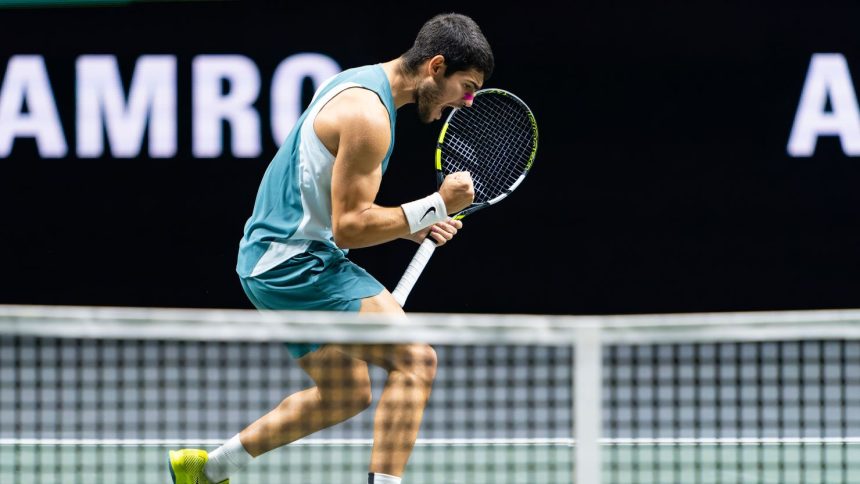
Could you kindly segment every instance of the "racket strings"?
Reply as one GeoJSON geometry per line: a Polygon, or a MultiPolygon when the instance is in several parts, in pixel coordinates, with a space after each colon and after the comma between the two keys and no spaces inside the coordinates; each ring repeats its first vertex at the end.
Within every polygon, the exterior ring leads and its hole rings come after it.
{"type": "Polygon", "coordinates": [[[452,154],[457,153],[451,159],[451,171],[467,170],[471,172],[476,188],[476,203],[487,201],[503,193],[514,183],[525,170],[531,150],[531,137],[516,133],[530,133],[530,124],[527,117],[519,113],[491,105],[486,112],[478,114],[468,128],[451,137],[457,141],[451,145],[452,154]],[[501,119],[507,120],[508,126],[493,126],[501,119]]]}
{"type": "Polygon", "coordinates": [[[506,192],[526,171],[534,149],[533,125],[525,107],[509,97],[500,95],[479,95],[471,108],[458,110],[451,118],[442,149],[443,171],[447,174],[459,171],[470,171],[475,187],[475,203],[487,202],[506,192]]]}

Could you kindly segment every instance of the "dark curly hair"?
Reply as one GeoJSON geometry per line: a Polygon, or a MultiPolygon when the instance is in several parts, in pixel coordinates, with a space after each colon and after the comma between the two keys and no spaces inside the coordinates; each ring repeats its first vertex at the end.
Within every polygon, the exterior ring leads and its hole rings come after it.
{"type": "Polygon", "coordinates": [[[415,73],[420,65],[425,61],[437,55],[442,55],[445,59],[446,69],[445,76],[473,68],[483,73],[486,80],[490,77],[494,68],[494,59],[491,47],[476,22],[466,15],[454,13],[436,15],[422,26],[412,47],[401,56],[404,69],[409,73],[415,73]]]}

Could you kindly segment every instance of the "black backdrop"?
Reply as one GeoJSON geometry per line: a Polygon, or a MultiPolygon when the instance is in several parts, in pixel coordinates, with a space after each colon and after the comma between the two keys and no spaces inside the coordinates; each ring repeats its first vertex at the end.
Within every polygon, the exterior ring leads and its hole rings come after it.
{"type": "MultiPolygon", "coordinates": [[[[860,158],[845,155],[837,137],[820,137],[813,157],[790,158],[786,147],[812,54],[841,53],[855,73],[860,73],[857,27],[860,8],[805,2],[731,6],[731,2],[587,2],[558,7],[533,1],[513,11],[475,2],[409,4],[353,2],[345,5],[317,2],[264,3],[231,1],[139,4],[123,7],[0,10],[0,80],[13,55],[43,55],[70,151],[63,159],[40,159],[34,140],[18,138],[9,156],[0,161],[0,303],[249,308],[234,271],[237,246],[261,176],[277,147],[267,135],[259,158],[193,159],[190,146],[191,60],[199,54],[241,54],[254,60],[265,83],[257,104],[265,127],[270,99],[265,81],[283,58],[305,51],[324,53],[344,68],[393,59],[409,46],[422,22],[437,12],[458,11],[475,17],[494,48],[498,69],[486,85],[506,88],[525,98],[537,115],[541,138],[535,167],[521,188],[498,207],[472,217],[454,243],[437,252],[409,299],[409,311],[578,314],[860,307],[860,189],[860,158]],[[148,157],[80,159],[75,156],[75,58],[85,54],[111,54],[117,58],[127,88],[136,60],[144,54],[175,54],[178,68],[178,152],[167,160],[148,157]]],[[[380,194],[380,203],[395,205],[433,190],[431,159],[439,124],[421,126],[411,105],[400,110],[395,152],[380,194]]],[[[392,289],[417,246],[399,241],[350,253],[352,258],[392,289]]]]}

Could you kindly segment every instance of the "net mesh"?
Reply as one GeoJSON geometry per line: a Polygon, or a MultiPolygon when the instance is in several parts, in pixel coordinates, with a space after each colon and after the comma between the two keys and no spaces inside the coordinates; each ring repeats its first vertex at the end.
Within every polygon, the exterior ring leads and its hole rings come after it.
{"type": "Polygon", "coordinates": [[[604,420],[610,445],[606,446],[607,481],[615,483],[672,482],[712,482],[837,483],[860,482],[860,446],[855,445],[860,434],[860,341],[805,340],[734,343],[608,346],[605,356],[604,420]]]}
{"type": "Polygon", "coordinates": [[[476,204],[485,203],[503,194],[512,187],[528,168],[535,146],[535,136],[532,122],[525,107],[513,97],[488,91],[479,93],[470,108],[455,111],[449,123],[441,149],[442,169],[445,175],[461,171],[469,171],[473,180],[476,204]]]}
{"type": "MultiPolygon", "coordinates": [[[[582,319],[520,316],[413,315],[406,321],[368,321],[341,314],[302,315],[243,312],[130,313],[89,311],[71,317],[69,308],[0,308],[0,479],[4,482],[169,482],[166,450],[187,447],[213,449],[280,404],[287,395],[313,387],[314,382],[288,353],[282,341],[308,341],[316,335],[326,335],[331,344],[418,341],[432,343],[437,357],[436,375],[417,441],[404,474],[404,483],[575,483],[586,467],[596,468],[603,483],[858,483],[860,472],[860,317],[833,316],[821,321],[774,321],[763,334],[760,325],[734,324],[729,315],[718,315],[694,328],[666,330],[665,319],[655,326],[596,319],[602,333],[600,396],[582,392],[576,373],[582,351],[576,347],[582,319]],[[574,422],[574,408],[598,396],[596,418],[602,426],[599,461],[574,463],[583,429],[594,421],[574,422]]],[[[390,375],[384,367],[369,366],[372,406],[346,421],[264,454],[231,478],[231,482],[365,482],[374,439],[375,413],[390,375]]],[[[344,401],[331,401],[332,411],[355,404],[356,379],[333,380],[344,401]]],[[[400,420],[382,422],[389,431],[398,431],[400,420]]],[[[336,367],[323,369],[330,375],[343,375],[336,367]]]]}
{"type": "MultiPolygon", "coordinates": [[[[288,395],[315,385],[280,342],[161,339],[156,325],[145,338],[92,337],[99,327],[91,324],[86,337],[7,334],[0,336],[0,481],[40,483],[71,482],[168,482],[167,450],[188,447],[212,450],[279,404],[288,395]]],[[[410,459],[407,482],[516,483],[536,476],[543,482],[570,482],[571,397],[571,348],[565,346],[463,344],[437,346],[438,371],[424,416],[419,441],[410,459]]],[[[266,454],[231,478],[231,483],[284,482],[365,482],[373,437],[374,413],[388,376],[384,368],[370,367],[374,405],[352,419],[266,454]]],[[[319,369],[330,375],[330,385],[343,387],[343,401],[333,401],[332,406],[350,406],[353,380],[338,380],[339,367],[319,369]]],[[[396,432],[398,421],[384,422],[396,432]]],[[[186,332],[196,332],[190,322],[186,332]]]]}

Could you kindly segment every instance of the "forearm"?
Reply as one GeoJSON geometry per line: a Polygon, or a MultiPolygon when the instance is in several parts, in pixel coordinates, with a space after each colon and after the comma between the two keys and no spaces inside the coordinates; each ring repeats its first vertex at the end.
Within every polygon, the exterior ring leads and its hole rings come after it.
{"type": "Polygon", "coordinates": [[[364,210],[345,213],[333,220],[333,231],[336,245],[341,248],[350,249],[374,246],[410,235],[410,230],[407,220],[401,207],[384,207],[374,204],[364,210]]]}

